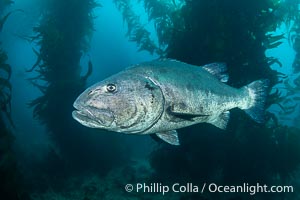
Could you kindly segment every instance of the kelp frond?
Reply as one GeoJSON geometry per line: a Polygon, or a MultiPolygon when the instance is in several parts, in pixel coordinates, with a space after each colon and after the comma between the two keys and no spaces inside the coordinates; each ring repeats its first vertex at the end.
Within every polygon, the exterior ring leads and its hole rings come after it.
{"type": "Polygon", "coordinates": [[[141,50],[145,50],[153,54],[156,50],[157,48],[154,44],[150,38],[150,32],[146,30],[146,28],[142,25],[140,21],[140,17],[135,13],[134,12],[131,5],[130,4],[130,0],[114,0],[114,2],[119,10],[121,11],[123,16],[123,20],[127,23],[128,30],[127,31],[127,37],[128,35],[130,41],[135,42],[136,42],[140,49],[141,50]]]}
{"type": "Polygon", "coordinates": [[[32,101],[27,105],[33,108],[33,116],[46,126],[47,130],[51,133],[55,141],[59,143],[61,136],[60,132],[64,132],[72,125],[66,125],[65,119],[69,118],[70,106],[80,91],[84,89],[85,82],[92,72],[92,65],[90,61],[87,74],[82,77],[81,72],[80,60],[83,54],[88,53],[91,38],[94,30],[93,21],[94,20],[93,9],[100,6],[95,0],[67,0],[63,1],[59,0],[53,0],[48,2],[37,26],[33,28],[34,36],[24,38],[30,42],[34,42],[36,47],[32,48],[36,56],[36,62],[30,67],[28,67],[27,72],[36,74],[27,80],[43,94],[32,101]]]}
{"type": "Polygon", "coordinates": [[[299,12],[299,17],[295,20],[294,24],[289,33],[289,42],[290,44],[293,48],[296,53],[294,62],[293,63],[293,68],[295,73],[296,73],[300,72],[300,14],[299,12]]]}
{"type": "Polygon", "coordinates": [[[175,3],[175,1],[143,1],[139,0],[138,2],[143,3],[145,11],[148,16],[148,22],[154,21],[154,28],[156,31],[158,42],[156,43],[154,38],[151,38],[151,33],[146,27],[141,20],[139,15],[135,11],[133,8],[133,1],[129,0],[113,0],[117,8],[121,11],[123,16],[123,20],[127,23],[128,30],[127,35],[132,42],[136,42],[138,46],[140,51],[143,50],[150,52],[151,54],[155,53],[162,56],[165,52],[165,50],[171,39],[175,30],[178,31],[183,26],[176,26],[176,24],[180,23],[182,20],[179,14],[180,13],[181,3],[175,3]]]}
{"type": "Polygon", "coordinates": [[[6,118],[10,123],[13,127],[14,126],[11,118],[11,106],[12,90],[12,86],[9,80],[10,80],[11,74],[12,73],[11,66],[6,63],[7,59],[7,56],[5,52],[1,49],[0,50],[0,113],[3,113],[6,118]]]}
{"type": "Polygon", "coordinates": [[[298,106],[300,102],[300,95],[299,97],[300,91],[300,85],[298,82],[299,78],[300,80],[300,75],[298,78],[294,79],[293,83],[289,83],[292,82],[288,76],[284,76],[281,74],[279,75],[281,78],[281,82],[283,86],[282,88],[278,86],[274,91],[273,93],[269,95],[268,101],[268,105],[277,105],[280,109],[277,113],[281,119],[286,118],[287,118],[296,112],[298,106]]]}
{"type": "Polygon", "coordinates": [[[300,13],[299,8],[300,4],[299,0],[286,0],[281,2],[281,11],[280,13],[288,29],[289,29],[288,38],[289,43],[295,51],[296,53],[295,59],[293,63],[293,68],[295,73],[300,72],[300,13]]]}
{"type": "Polygon", "coordinates": [[[19,9],[15,10],[9,12],[0,19],[0,32],[1,32],[5,23],[10,15],[15,12],[25,12],[23,10],[19,9]]]}
{"type": "Polygon", "coordinates": [[[84,83],[92,73],[93,71],[93,65],[90,57],[89,56],[88,66],[88,70],[86,74],[81,78],[84,83]]]}
{"type": "MultiPolygon", "coordinates": [[[[154,22],[155,30],[156,30],[160,46],[167,46],[170,42],[175,31],[180,31],[184,30],[185,26],[181,13],[181,8],[185,5],[185,1],[181,0],[143,0],[145,9],[148,15],[149,21],[153,20],[154,22]]],[[[141,2],[142,0],[138,0],[141,2]]]]}

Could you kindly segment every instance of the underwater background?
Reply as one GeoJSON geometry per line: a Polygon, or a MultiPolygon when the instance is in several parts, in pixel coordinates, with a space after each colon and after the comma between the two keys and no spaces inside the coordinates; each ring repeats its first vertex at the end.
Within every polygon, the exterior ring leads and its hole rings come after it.
{"type": "Polygon", "coordinates": [[[242,200],[246,199],[295,200],[300,199],[300,7],[300,0],[85,0],[0,0],[0,186],[0,200],[57,200],[72,199],[76,200],[121,199],[157,199],[242,200]],[[170,58],[199,66],[214,62],[227,62],[229,74],[229,85],[238,88],[258,79],[266,78],[270,80],[271,84],[267,101],[266,122],[262,124],[255,123],[244,112],[237,109],[231,110],[231,118],[225,131],[208,124],[200,124],[178,130],[181,146],[173,146],[153,139],[149,136],[128,135],[87,128],[72,120],[73,103],[77,96],[88,86],[122,70],[131,65],[159,58],[170,58]],[[221,185],[237,186],[246,183],[250,185],[293,185],[294,192],[268,193],[259,193],[252,195],[248,193],[188,192],[162,194],[161,192],[126,192],[125,185],[137,183],[171,185],[175,183],[201,185],[205,183],[215,183],[221,185]]]}

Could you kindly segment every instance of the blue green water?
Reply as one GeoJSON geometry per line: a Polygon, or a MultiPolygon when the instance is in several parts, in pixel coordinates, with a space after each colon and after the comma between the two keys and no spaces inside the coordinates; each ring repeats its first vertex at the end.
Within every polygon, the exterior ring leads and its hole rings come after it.
{"type": "Polygon", "coordinates": [[[70,199],[86,200],[103,199],[290,199],[299,199],[300,132],[299,113],[300,90],[299,65],[299,2],[270,0],[237,2],[230,0],[218,0],[214,1],[202,0],[101,0],[67,0],[27,1],[15,0],[13,4],[3,7],[10,1],[0,0],[0,16],[4,17],[8,12],[13,11],[4,23],[0,36],[1,48],[8,57],[1,65],[8,64],[13,72],[8,82],[11,87],[11,110],[1,94],[9,88],[4,82],[6,72],[4,67],[0,68],[1,131],[0,138],[0,199],[31,199],[35,200],[70,199]],[[241,111],[236,109],[231,110],[231,117],[226,130],[221,130],[209,124],[200,124],[178,130],[181,146],[172,146],[148,135],[128,135],[83,127],[72,118],[73,102],[84,89],[132,65],[160,58],[171,58],[199,66],[214,62],[224,62],[228,64],[229,85],[238,88],[260,78],[269,79],[271,83],[266,108],[266,119],[264,124],[257,124],[241,111]],[[265,184],[270,189],[273,185],[280,189],[289,185],[294,191],[281,191],[269,192],[262,189],[265,184]],[[81,79],[88,71],[88,62],[92,63],[92,71],[85,80],[81,79]],[[269,35],[282,37],[274,42],[269,35]],[[10,123],[6,113],[7,109],[14,125],[10,123]],[[36,68],[28,70],[41,59],[36,68]],[[224,191],[224,186],[228,186],[228,192],[224,191]]]}

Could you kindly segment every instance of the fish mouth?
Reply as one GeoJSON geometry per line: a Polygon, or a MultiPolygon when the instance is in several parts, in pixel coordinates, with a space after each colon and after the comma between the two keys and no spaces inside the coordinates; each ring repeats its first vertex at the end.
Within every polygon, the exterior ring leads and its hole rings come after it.
{"type": "Polygon", "coordinates": [[[77,121],[83,125],[92,128],[100,128],[104,129],[110,127],[114,120],[115,119],[113,113],[106,109],[99,109],[95,108],[87,109],[82,109],[84,108],[79,109],[74,106],[76,110],[75,109],[72,113],[72,117],[77,121]],[[93,109],[93,111],[90,110],[93,109]]]}

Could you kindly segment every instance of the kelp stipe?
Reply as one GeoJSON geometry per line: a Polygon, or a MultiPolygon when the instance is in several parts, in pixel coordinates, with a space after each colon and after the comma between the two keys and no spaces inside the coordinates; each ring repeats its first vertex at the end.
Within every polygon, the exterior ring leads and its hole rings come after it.
{"type": "MultiPolygon", "coordinates": [[[[16,159],[15,155],[13,151],[13,144],[14,140],[13,131],[15,130],[13,121],[11,117],[11,109],[12,89],[12,85],[10,79],[12,72],[12,68],[7,62],[8,56],[2,47],[1,41],[0,43],[0,178],[1,176],[0,185],[0,198],[5,199],[18,200],[21,195],[22,190],[21,187],[21,178],[16,159]]],[[[7,6],[11,5],[14,1],[5,1],[1,3],[0,12],[1,15],[0,20],[0,35],[2,32],[4,23],[8,18],[12,12],[12,11],[7,14],[3,15],[4,11],[7,6]]]]}
{"type": "Polygon", "coordinates": [[[56,161],[64,163],[68,160],[75,163],[78,158],[77,155],[83,153],[77,147],[81,145],[83,139],[79,137],[82,130],[77,125],[71,118],[72,103],[76,96],[80,91],[84,90],[87,77],[92,72],[90,63],[87,76],[81,76],[81,70],[80,61],[83,55],[87,53],[89,49],[89,42],[93,32],[93,10],[97,5],[94,0],[68,0],[64,1],[56,0],[50,0],[45,5],[44,11],[38,25],[33,29],[35,34],[32,38],[38,48],[36,46],[33,50],[37,56],[37,60],[33,66],[28,69],[28,73],[34,71],[37,75],[28,80],[41,91],[42,95],[28,104],[33,108],[33,114],[35,118],[39,119],[41,123],[45,125],[51,137],[56,144],[61,155],[56,156],[56,161]]]}

